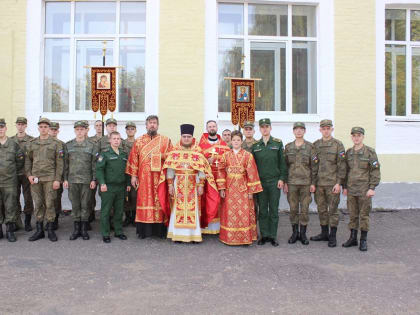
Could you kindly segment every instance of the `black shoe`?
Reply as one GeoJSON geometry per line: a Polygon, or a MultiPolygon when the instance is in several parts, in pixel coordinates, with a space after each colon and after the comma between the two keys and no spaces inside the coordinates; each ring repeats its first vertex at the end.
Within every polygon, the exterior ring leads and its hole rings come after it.
{"type": "Polygon", "coordinates": [[[295,244],[299,237],[298,225],[297,224],[293,224],[292,227],[292,231],[293,231],[291,236],[288,241],[289,244],[295,244]]]}
{"type": "Polygon", "coordinates": [[[300,225],[300,240],[303,245],[308,245],[309,243],[309,242],[306,235],[306,230],[307,226],[300,225]]]}
{"type": "Polygon", "coordinates": [[[328,245],[328,247],[332,247],[330,248],[336,247],[337,243],[336,238],[337,227],[331,227],[330,230],[328,245]]]}
{"type": "Polygon", "coordinates": [[[16,242],[16,237],[14,233],[14,223],[10,223],[6,224],[6,237],[9,242],[16,242]]]}
{"type": "Polygon", "coordinates": [[[310,237],[310,240],[313,241],[328,241],[329,239],[329,229],[328,225],[321,225],[321,233],[315,236],[310,237]]]}
{"type": "Polygon", "coordinates": [[[275,247],[279,246],[279,243],[273,238],[271,238],[270,241],[271,245],[275,247]]]}
{"type": "Polygon", "coordinates": [[[358,231],[353,229],[352,228],[351,233],[349,239],[344,243],[341,245],[346,248],[359,245],[358,244],[357,237],[358,231]]]}
{"type": "Polygon", "coordinates": [[[107,237],[103,237],[103,242],[106,243],[110,243],[111,241],[111,239],[108,235],[107,237]]]}
{"type": "Polygon", "coordinates": [[[45,238],[45,235],[43,226],[43,222],[36,222],[36,232],[27,240],[32,241],[37,241],[37,240],[45,238]]]}
{"type": "Polygon", "coordinates": [[[28,232],[33,230],[31,224],[31,216],[32,218],[31,214],[25,214],[24,229],[28,232]]]}
{"type": "Polygon", "coordinates": [[[54,226],[53,222],[49,222],[47,223],[48,239],[52,242],[56,242],[58,239],[56,235],[54,230],[54,226]]]}
{"type": "Polygon", "coordinates": [[[267,238],[266,237],[262,237],[260,240],[259,239],[257,244],[260,245],[265,245],[267,240],[267,238]]]}
{"type": "Polygon", "coordinates": [[[115,235],[115,237],[120,239],[121,240],[127,240],[127,236],[123,234],[119,234],[121,235],[115,235]]]}
{"type": "Polygon", "coordinates": [[[88,221],[82,221],[81,224],[81,235],[83,239],[84,240],[88,240],[90,239],[89,235],[87,231],[88,221]]]}
{"type": "Polygon", "coordinates": [[[4,237],[2,228],[2,224],[0,224],[0,239],[2,239],[4,237]]]}
{"type": "Polygon", "coordinates": [[[76,240],[77,238],[81,236],[81,222],[79,221],[75,221],[74,224],[74,230],[69,239],[72,240],[76,240]]]}
{"type": "Polygon", "coordinates": [[[360,243],[359,250],[362,251],[366,251],[368,250],[367,245],[367,233],[369,232],[365,231],[361,231],[360,243]]]}

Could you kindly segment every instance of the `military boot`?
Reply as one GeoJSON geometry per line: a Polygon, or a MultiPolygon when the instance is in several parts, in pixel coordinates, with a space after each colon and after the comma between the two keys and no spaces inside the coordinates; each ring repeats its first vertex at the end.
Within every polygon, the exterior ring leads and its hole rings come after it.
{"type": "Polygon", "coordinates": [[[36,222],[36,232],[27,240],[32,241],[36,241],[45,237],[44,229],[43,226],[43,222],[36,222]]]}
{"type": "Polygon", "coordinates": [[[331,227],[330,230],[328,245],[328,247],[336,247],[337,243],[336,238],[337,227],[331,227]]]}
{"type": "Polygon", "coordinates": [[[24,226],[26,232],[32,231],[31,220],[31,216],[32,218],[31,214],[25,214],[25,219],[24,223],[25,227],[24,226]]]}
{"type": "Polygon", "coordinates": [[[9,242],[16,242],[16,237],[14,233],[14,223],[7,223],[6,226],[6,237],[9,242]]]}
{"type": "Polygon", "coordinates": [[[293,231],[291,236],[288,241],[289,244],[295,244],[299,237],[298,225],[297,224],[293,224],[292,227],[292,231],[293,231]]]}
{"type": "Polygon", "coordinates": [[[79,237],[81,236],[81,222],[79,221],[75,221],[74,224],[74,230],[71,235],[69,239],[71,240],[75,240],[79,237]]]}
{"type": "Polygon", "coordinates": [[[329,239],[329,229],[328,225],[321,225],[321,233],[315,236],[310,237],[310,240],[313,241],[328,241],[329,239]]]}
{"type": "Polygon", "coordinates": [[[365,231],[361,231],[360,243],[359,248],[360,251],[366,251],[368,250],[367,243],[367,233],[369,232],[365,231]]]}
{"type": "Polygon", "coordinates": [[[358,231],[354,229],[352,229],[351,232],[349,239],[344,243],[341,245],[346,248],[348,247],[355,246],[359,245],[358,244],[357,237],[358,231]]]}
{"type": "Polygon", "coordinates": [[[1,240],[4,236],[3,235],[2,224],[0,224],[0,238],[1,240]]]}
{"type": "Polygon", "coordinates": [[[300,225],[300,240],[303,245],[308,245],[309,243],[309,242],[306,235],[306,229],[307,227],[303,225],[300,225]]]}
{"type": "Polygon", "coordinates": [[[49,222],[47,223],[48,239],[52,242],[56,242],[58,239],[56,235],[54,230],[54,226],[53,222],[49,222]]]}
{"type": "Polygon", "coordinates": [[[81,235],[83,239],[84,240],[88,240],[90,239],[89,235],[87,231],[88,231],[87,226],[88,228],[88,224],[89,222],[87,221],[82,221],[81,226],[81,235]]]}

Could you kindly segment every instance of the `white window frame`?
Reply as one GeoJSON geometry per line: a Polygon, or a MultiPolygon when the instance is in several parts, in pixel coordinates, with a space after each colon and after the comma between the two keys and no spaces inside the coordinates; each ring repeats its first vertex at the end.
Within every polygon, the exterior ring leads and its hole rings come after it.
{"type": "MultiPolygon", "coordinates": [[[[113,115],[119,120],[124,121],[131,120],[144,122],[147,115],[158,113],[158,61],[159,41],[158,37],[159,31],[159,1],[153,0],[90,0],[94,2],[116,2],[116,34],[76,34],[72,31],[68,34],[59,34],[55,35],[45,34],[45,3],[55,0],[32,0],[27,3],[27,35],[26,78],[26,116],[39,118],[42,114],[53,120],[64,122],[74,121],[80,119],[93,120],[95,115],[91,110],[76,110],[75,97],[76,55],[76,41],[81,40],[113,40],[113,65],[119,65],[119,40],[125,38],[144,38],[146,50],[145,55],[145,112],[118,112],[118,108],[113,115]],[[44,72],[44,46],[46,38],[70,38],[70,64],[71,68],[69,82],[69,112],[44,112],[43,107],[44,72]],[[146,2],[146,34],[119,34],[120,5],[121,1],[135,1],[146,2]]],[[[71,30],[74,30],[75,1],[70,1],[71,7],[71,30]]],[[[96,115],[96,119],[101,119],[99,111],[96,115]]],[[[105,118],[109,118],[113,114],[109,112],[105,118]]]]}
{"type": "MultiPolygon", "coordinates": [[[[286,69],[286,111],[256,111],[256,120],[265,117],[270,117],[273,122],[290,122],[298,120],[308,122],[317,122],[326,117],[333,118],[334,114],[334,15],[333,2],[328,0],[304,0],[288,1],[278,0],[266,1],[216,0],[206,1],[206,69],[205,80],[206,84],[205,95],[205,116],[207,120],[218,116],[219,121],[229,122],[231,113],[218,112],[218,73],[210,69],[218,69],[218,38],[237,38],[244,39],[244,55],[249,57],[250,47],[250,40],[270,42],[286,42],[286,59],[292,57],[292,41],[317,41],[317,114],[292,114],[292,76],[287,74],[292,72],[292,62],[286,62],[288,69],[286,69]],[[316,6],[316,37],[268,36],[255,36],[247,35],[248,29],[248,20],[247,4],[269,4],[288,5],[289,15],[293,5],[307,5],[316,6]],[[244,3],[244,35],[218,36],[218,11],[217,7],[219,3],[244,3]]],[[[250,65],[250,58],[245,57],[244,77],[249,79],[250,65]]],[[[292,22],[289,17],[288,22],[289,35],[292,30],[292,22]]]]}

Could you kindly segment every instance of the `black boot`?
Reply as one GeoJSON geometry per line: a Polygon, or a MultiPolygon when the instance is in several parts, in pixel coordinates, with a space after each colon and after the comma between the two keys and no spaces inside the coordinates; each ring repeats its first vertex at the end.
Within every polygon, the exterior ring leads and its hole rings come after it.
{"type": "Polygon", "coordinates": [[[25,227],[24,227],[26,232],[27,231],[28,232],[33,230],[31,224],[31,214],[25,214],[25,221],[24,223],[25,227]]]}
{"type": "Polygon", "coordinates": [[[321,233],[315,236],[311,237],[310,238],[311,241],[328,241],[329,239],[329,229],[328,225],[321,225],[321,233]]]}
{"type": "Polygon", "coordinates": [[[303,225],[300,225],[300,240],[303,245],[308,245],[309,243],[309,242],[306,235],[306,229],[307,227],[303,225]]]}
{"type": "Polygon", "coordinates": [[[14,233],[14,228],[15,230],[14,223],[7,223],[6,226],[6,237],[9,242],[16,242],[16,237],[14,233]]]}
{"type": "Polygon", "coordinates": [[[273,247],[275,247],[279,246],[279,244],[275,238],[270,238],[270,242],[273,247]]]}
{"type": "Polygon", "coordinates": [[[1,240],[4,236],[3,235],[2,224],[0,224],[0,238],[1,240]]]}
{"type": "Polygon", "coordinates": [[[292,227],[292,231],[293,231],[291,236],[288,241],[289,244],[295,244],[299,237],[298,225],[297,224],[293,224],[292,227]]]}
{"type": "Polygon", "coordinates": [[[331,227],[330,230],[328,245],[328,247],[336,247],[337,243],[336,238],[337,227],[331,227]]]}
{"type": "Polygon", "coordinates": [[[261,237],[257,244],[260,245],[265,245],[266,241],[267,243],[267,238],[265,237],[261,237]]]}
{"type": "Polygon", "coordinates": [[[83,239],[84,240],[88,240],[90,239],[89,235],[87,231],[88,223],[90,222],[86,221],[82,221],[81,230],[81,235],[83,239]]]}
{"type": "Polygon", "coordinates": [[[27,240],[32,241],[36,241],[40,239],[45,238],[45,235],[43,226],[43,222],[36,222],[36,232],[27,240]]]}
{"type": "Polygon", "coordinates": [[[59,226],[58,220],[59,216],[58,212],[55,217],[55,220],[51,223],[49,224],[52,226],[52,230],[54,231],[58,230],[59,226]]]}
{"type": "Polygon", "coordinates": [[[359,250],[362,251],[366,251],[368,250],[367,245],[367,233],[369,232],[365,231],[361,231],[360,243],[359,250]]]}
{"type": "Polygon", "coordinates": [[[75,221],[74,224],[74,230],[69,239],[72,240],[76,240],[77,238],[81,236],[81,222],[79,221],[75,221]]]}
{"type": "Polygon", "coordinates": [[[353,229],[352,228],[351,233],[349,239],[344,243],[341,245],[346,248],[353,246],[357,246],[358,244],[357,237],[358,231],[353,229]]]}
{"type": "Polygon", "coordinates": [[[52,242],[56,242],[58,239],[56,235],[54,230],[54,226],[53,222],[49,222],[47,223],[48,239],[52,242]]]}

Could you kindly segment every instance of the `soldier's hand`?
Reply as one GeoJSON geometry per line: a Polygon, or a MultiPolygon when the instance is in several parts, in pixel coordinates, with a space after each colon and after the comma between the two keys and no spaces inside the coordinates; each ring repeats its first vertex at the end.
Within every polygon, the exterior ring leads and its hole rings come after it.
{"type": "Polygon", "coordinates": [[[346,190],[348,189],[343,189],[343,195],[346,196],[347,196],[348,191],[346,190]]]}
{"type": "Polygon", "coordinates": [[[225,198],[225,190],[220,190],[220,196],[221,198],[225,198]]]}
{"type": "Polygon", "coordinates": [[[310,191],[311,193],[315,193],[316,189],[315,185],[311,185],[310,187],[310,191]]]}
{"type": "Polygon", "coordinates": [[[34,180],[35,176],[29,176],[28,179],[30,183],[30,184],[34,185],[35,184],[34,180]]]}
{"type": "Polygon", "coordinates": [[[341,186],[338,184],[337,184],[333,187],[332,192],[335,194],[339,194],[341,191],[341,186]]]}
{"type": "Polygon", "coordinates": [[[127,186],[127,192],[130,192],[131,190],[131,186],[127,186]]]}
{"type": "Polygon", "coordinates": [[[277,186],[278,189],[282,189],[284,187],[284,183],[283,180],[279,180],[277,186]]]}
{"type": "Polygon", "coordinates": [[[101,192],[107,192],[107,185],[106,184],[102,184],[100,187],[101,192]]]}
{"type": "Polygon", "coordinates": [[[286,195],[288,192],[288,184],[286,184],[288,183],[284,184],[283,191],[286,195]]]}
{"type": "Polygon", "coordinates": [[[138,181],[138,177],[134,176],[132,176],[131,179],[131,184],[137,191],[139,183],[138,181]]]}
{"type": "Polygon", "coordinates": [[[175,195],[174,194],[174,186],[173,185],[169,185],[168,187],[168,191],[171,196],[175,195]]]}
{"type": "Polygon", "coordinates": [[[68,181],[64,181],[63,184],[63,188],[68,189],[69,188],[69,184],[68,181]]]}
{"type": "Polygon", "coordinates": [[[92,190],[96,188],[96,181],[91,181],[90,185],[90,189],[92,189],[92,190]]]}
{"type": "Polygon", "coordinates": [[[54,190],[58,190],[60,187],[60,182],[58,181],[54,181],[53,184],[53,188],[54,190]]]}
{"type": "Polygon", "coordinates": [[[374,196],[375,196],[375,191],[371,189],[369,189],[366,194],[366,196],[370,198],[374,196]]]}
{"type": "Polygon", "coordinates": [[[198,195],[201,196],[202,196],[204,191],[203,186],[199,186],[198,189],[198,195]]]}

